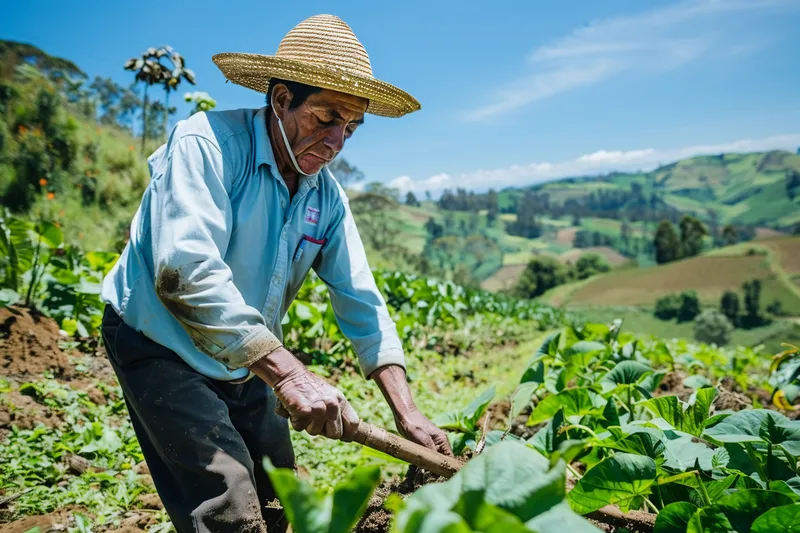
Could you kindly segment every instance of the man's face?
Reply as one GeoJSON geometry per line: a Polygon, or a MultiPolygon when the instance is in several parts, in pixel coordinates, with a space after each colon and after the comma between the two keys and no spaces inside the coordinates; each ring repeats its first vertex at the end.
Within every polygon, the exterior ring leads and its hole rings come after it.
{"type": "Polygon", "coordinates": [[[342,149],[345,142],[363,122],[368,103],[366,99],[325,89],[308,97],[303,104],[296,108],[289,110],[287,105],[280,106],[285,110],[282,118],[291,147],[300,168],[307,174],[315,174],[325,165],[332,161],[342,149]]]}

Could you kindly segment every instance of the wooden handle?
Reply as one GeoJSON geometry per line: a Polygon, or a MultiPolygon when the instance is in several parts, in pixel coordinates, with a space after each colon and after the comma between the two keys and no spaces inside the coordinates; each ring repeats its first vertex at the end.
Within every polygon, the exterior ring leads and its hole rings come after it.
{"type": "Polygon", "coordinates": [[[356,442],[427,470],[443,477],[450,478],[462,467],[462,463],[453,457],[447,456],[413,442],[390,433],[380,427],[361,421],[354,437],[356,442]]]}
{"type": "MultiPolygon", "coordinates": [[[[446,478],[450,478],[462,467],[462,463],[456,459],[442,454],[418,444],[390,433],[383,429],[360,420],[359,426],[354,436],[353,440],[363,445],[412,464],[446,478]]],[[[289,418],[289,413],[279,401],[275,413],[285,418],[289,418]]]]}

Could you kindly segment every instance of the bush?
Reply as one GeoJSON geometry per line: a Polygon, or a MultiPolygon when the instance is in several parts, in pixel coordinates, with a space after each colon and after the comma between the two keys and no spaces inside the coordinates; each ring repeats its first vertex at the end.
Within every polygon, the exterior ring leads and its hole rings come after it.
{"type": "Polygon", "coordinates": [[[726,344],[730,341],[731,334],[734,328],[729,319],[722,313],[714,309],[707,309],[700,314],[694,321],[694,334],[696,339],[701,342],[722,346],[726,344]]]}
{"type": "Polygon", "coordinates": [[[774,316],[787,316],[783,309],[781,302],[777,300],[775,300],[766,307],[767,312],[774,316]]]}
{"type": "Polygon", "coordinates": [[[695,291],[689,290],[690,291],[685,291],[680,294],[680,306],[678,310],[677,317],[679,322],[687,322],[695,319],[700,313],[700,304],[699,299],[695,291]]]}
{"type": "Polygon", "coordinates": [[[730,291],[726,291],[721,298],[720,306],[720,310],[729,320],[732,324],[736,324],[738,317],[740,308],[740,304],[738,296],[735,292],[730,291]]]}
{"type": "Polygon", "coordinates": [[[680,298],[676,295],[668,295],[657,300],[654,313],[657,318],[664,320],[670,320],[677,317],[680,306],[680,298]]]}
{"type": "Polygon", "coordinates": [[[579,258],[576,264],[575,273],[576,278],[580,280],[586,279],[596,274],[608,272],[611,268],[604,258],[597,254],[585,254],[579,258]]]}
{"type": "Polygon", "coordinates": [[[564,265],[555,259],[543,256],[530,261],[523,272],[515,288],[515,293],[522,298],[533,298],[542,295],[548,290],[556,286],[566,283],[569,279],[569,269],[564,265]]]}

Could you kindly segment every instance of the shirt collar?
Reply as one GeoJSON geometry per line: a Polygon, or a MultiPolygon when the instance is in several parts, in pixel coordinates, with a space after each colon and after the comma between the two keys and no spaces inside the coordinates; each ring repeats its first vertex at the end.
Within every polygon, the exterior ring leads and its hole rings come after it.
{"type": "MultiPolygon", "coordinates": [[[[269,106],[263,106],[256,114],[254,118],[255,160],[255,165],[257,170],[262,164],[266,164],[271,167],[271,175],[276,176],[280,176],[277,166],[269,135],[267,129],[267,121],[269,110],[269,106]]],[[[311,176],[301,176],[301,183],[307,181],[311,187],[317,188],[319,172],[311,176]]]]}

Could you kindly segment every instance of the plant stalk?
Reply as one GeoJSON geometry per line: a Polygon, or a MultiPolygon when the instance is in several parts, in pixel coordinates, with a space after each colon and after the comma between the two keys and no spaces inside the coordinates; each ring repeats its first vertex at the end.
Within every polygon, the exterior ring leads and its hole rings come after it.
{"type": "Polygon", "coordinates": [[[744,445],[748,455],[754,464],[761,479],[765,483],[769,482],[769,477],[763,466],[758,460],[756,456],[753,448],[751,443],[746,442],[744,445]]]}
{"type": "Polygon", "coordinates": [[[700,476],[700,472],[695,470],[695,475],[698,482],[698,489],[704,502],[705,506],[711,506],[712,504],[710,497],[708,493],[700,476]]]}
{"type": "Polygon", "coordinates": [[[40,254],[41,244],[41,235],[40,236],[37,231],[37,246],[35,251],[34,260],[31,272],[31,279],[26,296],[25,303],[26,308],[31,306],[31,302],[33,290],[36,283],[37,275],[37,271],[40,254]]]}

